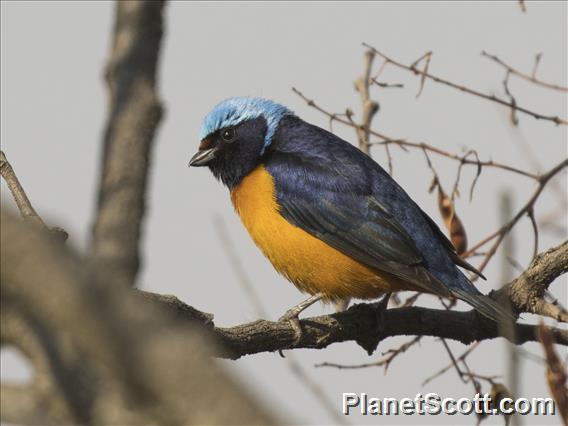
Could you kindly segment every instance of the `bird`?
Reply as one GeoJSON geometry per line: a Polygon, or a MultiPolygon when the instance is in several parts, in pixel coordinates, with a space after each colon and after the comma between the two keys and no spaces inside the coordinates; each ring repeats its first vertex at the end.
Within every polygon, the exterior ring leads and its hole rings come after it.
{"type": "Polygon", "coordinates": [[[281,319],[297,320],[299,313],[317,301],[332,303],[352,299],[370,300],[399,291],[410,290],[463,300],[484,316],[494,321],[502,321],[511,317],[507,310],[477,289],[460,268],[468,270],[484,278],[478,270],[459,256],[452,244],[436,224],[380,165],[355,146],[326,130],[303,120],[288,108],[272,100],[254,97],[231,97],[217,104],[203,119],[198,150],[189,161],[189,166],[209,168],[213,175],[229,189],[233,206],[251,237],[277,271],[310,297],[287,311],[281,319]]]}

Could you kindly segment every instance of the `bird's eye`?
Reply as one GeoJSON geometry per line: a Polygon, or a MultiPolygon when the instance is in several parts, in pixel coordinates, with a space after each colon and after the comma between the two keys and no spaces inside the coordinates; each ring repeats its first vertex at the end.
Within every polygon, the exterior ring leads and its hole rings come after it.
{"type": "Polygon", "coordinates": [[[235,140],[236,136],[236,132],[234,128],[225,128],[221,133],[221,138],[226,142],[232,142],[235,140]]]}

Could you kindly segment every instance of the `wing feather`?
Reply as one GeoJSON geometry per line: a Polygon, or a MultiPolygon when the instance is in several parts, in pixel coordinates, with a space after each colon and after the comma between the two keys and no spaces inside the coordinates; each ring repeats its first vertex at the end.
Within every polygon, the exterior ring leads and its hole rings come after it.
{"type": "Polygon", "coordinates": [[[316,197],[296,196],[280,196],[278,201],[281,208],[281,213],[288,221],[315,236],[343,253],[368,266],[394,275],[416,286],[424,291],[446,296],[450,295],[447,288],[423,267],[423,257],[411,237],[389,212],[371,195],[357,195],[327,194],[320,191],[316,197]]]}

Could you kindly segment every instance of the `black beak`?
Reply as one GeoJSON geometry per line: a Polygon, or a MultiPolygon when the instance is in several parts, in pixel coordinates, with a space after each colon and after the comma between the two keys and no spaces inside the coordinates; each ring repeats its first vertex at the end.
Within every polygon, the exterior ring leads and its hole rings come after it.
{"type": "Polygon", "coordinates": [[[190,167],[198,167],[207,165],[211,161],[215,158],[218,147],[214,147],[208,149],[200,150],[190,159],[189,164],[190,167]]]}

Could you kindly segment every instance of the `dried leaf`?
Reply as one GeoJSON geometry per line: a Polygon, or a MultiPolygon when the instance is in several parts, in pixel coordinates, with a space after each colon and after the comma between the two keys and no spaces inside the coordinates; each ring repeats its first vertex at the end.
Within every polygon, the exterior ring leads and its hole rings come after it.
{"type": "MultiPolygon", "coordinates": [[[[513,396],[509,390],[504,384],[500,383],[494,383],[491,389],[490,394],[491,402],[489,406],[492,411],[494,409],[499,410],[500,405],[500,401],[505,398],[509,398],[513,399],[513,396]]],[[[504,415],[505,420],[505,424],[508,425],[511,419],[512,414],[507,414],[499,413],[504,415]]]]}
{"type": "Polygon", "coordinates": [[[438,206],[446,227],[450,234],[450,239],[458,254],[464,253],[467,249],[467,237],[465,229],[461,221],[455,212],[454,204],[444,191],[440,183],[436,181],[438,190],[438,206]]]}
{"type": "Polygon", "coordinates": [[[417,99],[421,94],[423,90],[428,70],[432,55],[433,51],[429,51],[426,53],[410,65],[410,68],[416,73],[421,73],[421,78],[419,91],[416,96],[417,99]],[[421,61],[425,60],[424,68],[422,72],[419,72],[416,67],[421,61]]]}
{"type": "Polygon", "coordinates": [[[562,362],[558,356],[553,345],[553,338],[550,329],[541,322],[538,333],[541,342],[544,349],[548,366],[546,376],[549,388],[552,396],[557,404],[558,411],[562,419],[565,426],[568,424],[568,401],[567,378],[566,366],[562,362]]]}

